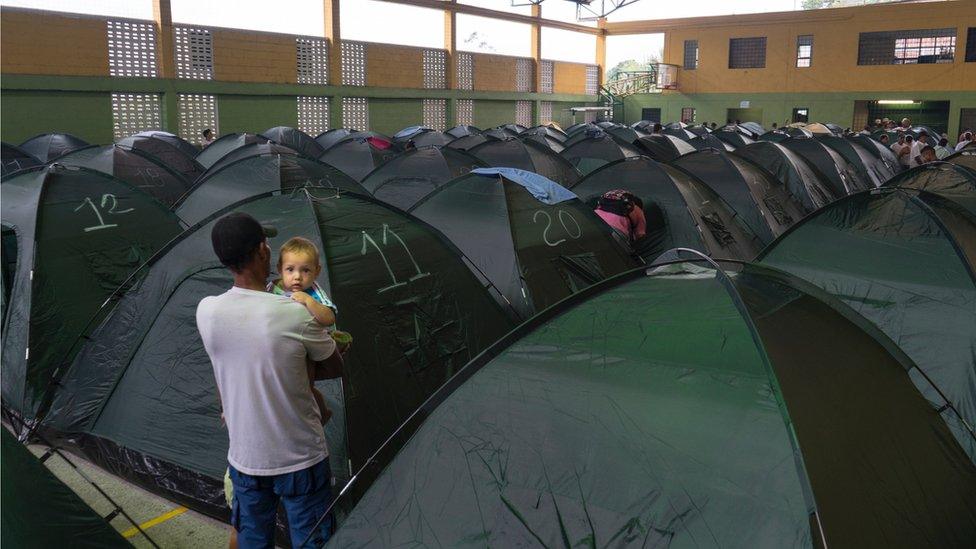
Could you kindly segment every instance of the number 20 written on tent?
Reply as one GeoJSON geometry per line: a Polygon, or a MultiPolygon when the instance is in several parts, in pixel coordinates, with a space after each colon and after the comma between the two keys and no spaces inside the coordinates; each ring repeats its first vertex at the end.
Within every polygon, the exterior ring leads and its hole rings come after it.
{"type": "Polygon", "coordinates": [[[134,211],[134,207],[122,210],[118,210],[118,201],[114,194],[107,193],[102,195],[99,204],[96,204],[90,197],[86,197],[79,206],[73,210],[77,212],[88,206],[92,209],[99,223],[98,225],[89,226],[84,228],[84,232],[90,232],[98,230],[117,227],[117,224],[110,223],[106,223],[102,213],[112,215],[125,214],[134,211]]]}
{"type": "MultiPolygon", "coordinates": [[[[566,235],[575,240],[581,238],[582,234],[582,228],[578,222],[572,214],[564,210],[559,209],[556,216],[566,235]]],[[[538,223],[540,217],[545,217],[545,227],[542,234],[544,242],[551,247],[555,247],[567,240],[565,237],[554,241],[550,240],[549,234],[552,227],[553,221],[552,217],[547,211],[541,210],[537,210],[533,215],[533,222],[538,223]]]]}

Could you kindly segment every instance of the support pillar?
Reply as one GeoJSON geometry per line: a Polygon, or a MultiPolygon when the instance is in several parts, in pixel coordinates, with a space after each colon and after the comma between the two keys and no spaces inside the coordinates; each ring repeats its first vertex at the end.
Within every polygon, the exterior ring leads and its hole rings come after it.
{"type": "Polygon", "coordinates": [[[324,28],[324,33],[328,43],[328,59],[329,67],[328,84],[332,86],[341,86],[342,84],[340,16],[340,0],[323,0],[324,28]]]}
{"type": "MultiPolygon", "coordinates": [[[[157,73],[160,79],[176,79],[175,60],[174,35],[171,6],[170,0],[153,0],[153,17],[156,35],[157,73]]],[[[165,92],[161,94],[162,118],[162,130],[177,134],[179,132],[178,95],[173,86],[167,86],[165,92]]]]}
{"type": "Polygon", "coordinates": [[[598,87],[602,88],[605,84],[606,58],[606,42],[607,38],[606,29],[607,18],[599,18],[597,22],[598,29],[601,29],[601,33],[596,36],[595,64],[599,66],[598,75],[598,87]]]}
{"type": "Polygon", "coordinates": [[[531,7],[531,16],[537,20],[530,26],[530,41],[531,55],[533,60],[534,72],[532,91],[536,93],[540,93],[542,89],[541,83],[542,79],[541,60],[542,32],[541,24],[537,21],[541,18],[541,5],[534,3],[531,7]]]}

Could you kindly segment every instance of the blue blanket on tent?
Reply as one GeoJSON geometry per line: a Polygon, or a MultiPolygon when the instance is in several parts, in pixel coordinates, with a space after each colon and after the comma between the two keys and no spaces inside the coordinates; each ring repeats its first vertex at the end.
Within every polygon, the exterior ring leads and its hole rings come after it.
{"type": "Polygon", "coordinates": [[[578,198],[575,194],[552,180],[538,174],[517,168],[496,167],[494,168],[480,168],[472,170],[471,173],[484,176],[502,176],[524,187],[538,200],[546,204],[552,205],[578,198]]]}

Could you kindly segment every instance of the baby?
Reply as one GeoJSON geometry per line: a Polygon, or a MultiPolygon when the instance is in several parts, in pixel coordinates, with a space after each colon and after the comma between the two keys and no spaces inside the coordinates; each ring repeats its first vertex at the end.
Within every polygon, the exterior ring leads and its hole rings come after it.
{"type": "MultiPolygon", "coordinates": [[[[325,292],[315,281],[321,271],[319,251],[313,242],[301,237],[294,237],[285,242],[280,249],[277,267],[281,277],[270,284],[268,290],[275,294],[289,296],[295,301],[305,306],[314,319],[326,328],[330,335],[335,335],[336,308],[325,292]]],[[[326,406],[322,395],[314,386],[314,366],[309,362],[309,380],[312,392],[321,413],[323,425],[333,414],[326,406]]],[[[341,353],[345,350],[337,340],[337,348],[341,353]]]]}

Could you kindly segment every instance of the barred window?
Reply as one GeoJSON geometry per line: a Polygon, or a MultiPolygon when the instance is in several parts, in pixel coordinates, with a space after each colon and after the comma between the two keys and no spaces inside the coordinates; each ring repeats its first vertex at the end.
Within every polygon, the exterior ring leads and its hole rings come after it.
{"type": "Polygon", "coordinates": [[[113,132],[115,141],[143,131],[162,129],[161,103],[159,94],[121,93],[111,93],[113,120],[113,132]]]}
{"type": "Polygon", "coordinates": [[[422,67],[424,79],[424,87],[427,89],[443,89],[447,87],[446,78],[446,56],[447,52],[445,50],[425,49],[422,54],[422,67]]]}
{"type": "Polygon", "coordinates": [[[516,83],[515,87],[517,92],[529,92],[533,91],[534,63],[532,59],[524,58],[518,58],[516,61],[516,83]]]}
{"type": "Polygon", "coordinates": [[[797,46],[796,67],[801,68],[810,67],[812,60],[813,35],[801,35],[797,37],[797,46]]]}
{"type": "Polygon", "coordinates": [[[550,60],[541,60],[540,65],[540,69],[541,73],[540,78],[540,93],[553,93],[554,89],[554,62],[550,60]]]}
{"type": "Polygon", "coordinates": [[[178,94],[177,101],[179,121],[179,127],[180,137],[192,143],[203,144],[202,132],[206,129],[211,129],[215,135],[219,136],[216,95],[194,94],[178,94]]]}
{"type": "Polygon", "coordinates": [[[175,59],[177,78],[210,80],[214,79],[212,35],[209,29],[188,27],[174,27],[175,59]]]}
{"type": "Polygon", "coordinates": [[[422,99],[422,122],[423,126],[440,131],[446,130],[446,99],[422,99]]]}
{"type": "Polygon", "coordinates": [[[474,74],[474,61],[472,53],[462,52],[456,52],[457,66],[457,89],[464,90],[473,90],[474,74]]]}
{"type": "Polygon", "coordinates": [[[474,115],[474,101],[470,99],[458,99],[456,107],[456,125],[473,125],[474,115]]]}
{"type": "Polygon", "coordinates": [[[590,95],[595,95],[599,93],[599,66],[595,65],[587,65],[585,75],[585,94],[590,95]]]}
{"type": "Polygon", "coordinates": [[[296,37],[296,58],[298,83],[303,84],[318,84],[323,85],[328,84],[328,44],[327,40],[316,38],[296,37]]]}
{"type": "Polygon", "coordinates": [[[347,128],[365,131],[369,130],[369,122],[368,99],[355,97],[342,97],[342,127],[347,128]]]}
{"type": "Polygon", "coordinates": [[[692,70],[697,69],[699,60],[699,53],[698,40],[684,40],[684,57],[683,68],[686,70],[692,70]]]}
{"type": "Polygon", "coordinates": [[[539,105],[540,105],[540,111],[539,116],[541,124],[547,124],[553,121],[553,103],[550,101],[541,101],[539,105]]]}
{"type": "Polygon", "coordinates": [[[341,53],[342,84],[352,86],[365,86],[367,81],[367,51],[365,43],[360,42],[340,41],[341,53]]]}
{"type": "Polygon", "coordinates": [[[681,122],[688,124],[693,124],[696,120],[696,109],[692,107],[686,107],[681,109],[681,122]]]}
{"type": "Polygon", "coordinates": [[[526,127],[532,126],[532,102],[530,101],[521,100],[516,102],[515,123],[526,127]]]}
{"type": "Polygon", "coordinates": [[[320,96],[297,96],[298,129],[314,137],[328,129],[329,125],[329,98],[320,96]]]}
{"type": "Polygon", "coordinates": [[[736,38],[730,39],[729,50],[729,69],[735,69],[760,68],[765,68],[766,52],[766,37],[752,37],[748,38],[736,38]]]}
{"type": "Polygon", "coordinates": [[[969,27],[967,31],[965,62],[976,62],[976,27],[969,27]]]}
{"type": "Polygon", "coordinates": [[[109,20],[107,24],[107,37],[109,57],[109,70],[111,76],[128,77],[157,77],[156,56],[156,46],[155,25],[151,22],[145,23],[109,20]]]}
{"type": "Polygon", "coordinates": [[[956,40],[956,30],[952,28],[926,29],[875,32],[859,33],[858,65],[953,63],[956,40]]]}

